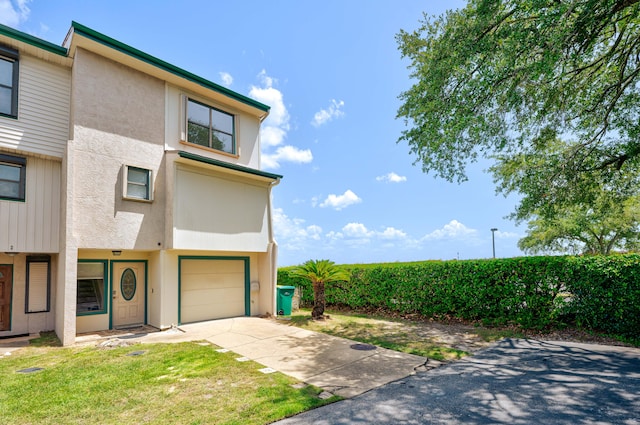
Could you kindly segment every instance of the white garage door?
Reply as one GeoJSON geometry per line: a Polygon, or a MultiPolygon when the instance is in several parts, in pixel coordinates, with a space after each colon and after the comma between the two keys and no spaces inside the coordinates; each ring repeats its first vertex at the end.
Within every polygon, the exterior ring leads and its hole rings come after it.
{"type": "Polygon", "coordinates": [[[239,260],[181,259],[181,288],[180,323],[188,323],[223,318],[245,316],[245,260],[239,260]]]}

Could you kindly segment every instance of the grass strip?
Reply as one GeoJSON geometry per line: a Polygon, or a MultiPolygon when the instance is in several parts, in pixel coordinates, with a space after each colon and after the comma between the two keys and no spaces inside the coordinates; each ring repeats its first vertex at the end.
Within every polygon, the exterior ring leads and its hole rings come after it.
{"type": "Polygon", "coordinates": [[[234,353],[218,353],[215,346],[190,342],[175,344],[142,344],[106,349],[94,347],[51,347],[36,341],[36,345],[22,349],[10,356],[0,358],[0,423],[41,424],[83,424],[87,423],[116,424],[128,423],[179,424],[265,424],[338,400],[337,396],[324,401],[317,397],[321,390],[314,387],[294,388],[295,379],[279,373],[263,374],[257,370],[264,367],[254,362],[236,362],[234,353]],[[41,367],[42,371],[26,374],[16,372],[31,367],[41,367]],[[144,351],[138,355],[127,355],[136,351],[144,351]]]}

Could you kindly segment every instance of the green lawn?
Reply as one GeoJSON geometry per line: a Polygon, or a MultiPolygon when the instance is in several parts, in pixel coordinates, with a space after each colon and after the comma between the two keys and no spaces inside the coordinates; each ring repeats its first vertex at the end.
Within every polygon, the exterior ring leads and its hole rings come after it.
{"type": "MultiPolygon", "coordinates": [[[[371,317],[371,315],[345,312],[327,311],[331,319],[320,321],[311,320],[310,309],[300,309],[291,316],[291,324],[300,327],[314,331],[321,332],[398,351],[422,356],[441,361],[449,361],[461,358],[470,353],[451,346],[452,344],[425,331],[430,325],[380,317],[371,317]]],[[[494,330],[483,328],[474,328],[472,333],[473,337],[483,341],[494,341],[505,337],[518,336],[517,332],[494,330]]]]}
{"type": "Polygon", "coordinates": [[[239,355],[229,352],[220,354],[212,344],[194,342],[175,344],[142,344],[106,349],[93,346],[65,348],[37,342],[0,359],[0,424],[145,424],[265,424],[340,399],[335,397],[325,401],[318,398],[319,389],[309,386],[298,389],[293,387],[297,380],[279,373],[264,374],[259,371],[263,366],[251,361],[241,362],[234,359],[239,355]],[[38,366],[44,370],[25,374],[17,371],[38,366]]]}

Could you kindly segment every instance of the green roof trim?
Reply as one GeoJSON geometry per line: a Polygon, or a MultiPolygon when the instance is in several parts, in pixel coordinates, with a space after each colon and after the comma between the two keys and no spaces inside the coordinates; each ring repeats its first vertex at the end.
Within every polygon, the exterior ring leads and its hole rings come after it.
{"type": "Polygon", "coordinates": [[[276,180],[284,178],[282,175],[275,174],[239,165],[218,160],[191,153],[184,151],[179,151],[178,153],[180,157],[193,160],[211,165],[218,166],[229,169],[246,173],[276,180]]]}
{"type": "Polygon", "coordinates": [[[213,90],[238,101],[268,113],[270,107],[262,103],[233,91],[196,75],[176,66],[148,54],[87,27],[72,20],[72,27],[74,31],[84,36],[104,45],[112,48],[135,58],[198,84],[206,88],[213,90]]]}
{"type": "Polygon", "coordinates": [[[61,56],[67,56],[67,49],[63,47],[44,40],[26,33],[17,30],[2,24],[0,24],[0,34],[28,44],[61,56]]]}

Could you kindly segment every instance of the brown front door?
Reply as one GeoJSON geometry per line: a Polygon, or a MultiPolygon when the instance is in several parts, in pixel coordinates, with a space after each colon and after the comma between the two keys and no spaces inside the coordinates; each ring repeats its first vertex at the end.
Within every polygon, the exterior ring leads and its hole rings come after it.
{"type": "Polygon", "coordinates": [[[12,281],[12,266],[4,265],[0,265],[0,331],[6,331],[10,330],[11,314],[11,303],[12,281]]]}

